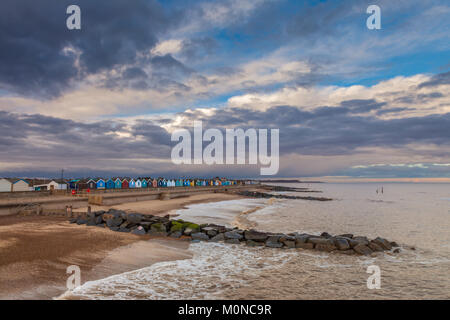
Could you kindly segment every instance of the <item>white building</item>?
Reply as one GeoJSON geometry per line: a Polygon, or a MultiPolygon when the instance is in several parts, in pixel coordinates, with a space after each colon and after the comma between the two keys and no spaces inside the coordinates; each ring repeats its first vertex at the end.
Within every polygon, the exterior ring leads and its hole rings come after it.
{"type": "Polygon", "coordinates": [[[2,178],[0,180],[0,192],[12,192],[12,181],[10,181],[14,179],[2,178]]]}
{"type": "Polygon", "coordinates": [[[10,178],[3,178],[1,179],[0,180],[0,192],[17,192],[30,191],[32,190],[30,182],[24,179],[10,178]]]}
{"type": "Polygon", "coordinates": [[[48,190],[67,190],[68,186],[66,181],[59,179],[55,179],[57,180],[45,180],[35,181],[32,187],[32,189],[37,191],[48,190]]]}

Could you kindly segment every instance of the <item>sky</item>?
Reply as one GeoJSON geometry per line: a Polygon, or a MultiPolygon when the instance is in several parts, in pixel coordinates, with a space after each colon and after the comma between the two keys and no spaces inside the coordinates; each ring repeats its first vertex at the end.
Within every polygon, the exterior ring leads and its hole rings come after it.
{"type": "Polygon", "coordinates": [[[233,0],[212,1],[96,0],[2,0],[0,14],[0,176],[38,176],[59,177],[62,168],[71,177],[106,176],[200,176],[260,177],[260,165],[174,165],[171,160],[171,134],[178,129],[192,127],[194,121],[202,121],[204,128],[280,129],[280,160],[279,177],[348,177],[372,179],[450,178],[450,6],[448,1],[428,0],[367,1],[233,0]],[[66,28],[67,6],[77,4],[81,10],[81,31],[66,28]],[[381,30],[369,30],[366,25],[368,6],[374,4],[381,8],[381,30]]]}

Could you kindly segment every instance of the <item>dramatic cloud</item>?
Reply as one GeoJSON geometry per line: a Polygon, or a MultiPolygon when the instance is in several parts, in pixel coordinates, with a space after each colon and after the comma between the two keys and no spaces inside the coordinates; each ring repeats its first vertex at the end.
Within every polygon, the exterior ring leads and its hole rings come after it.
{"type": "Polygon", "coordinates": [[[272,0],[176,1],[137,0],[130,3],[119,0],[70,0],[50,1],[4,0],[0,13],[0,174],[44,172],[62,167],[81,175],[151,173],[258,175],[258,168],[242,166],[222,167],[193,166],[177,167],[170,163],[170,133],[177,128],[190,127],[194,120],[203,120],[205,128],[280,128],[281,176],[301,175],[410,176],[449,176],[448,161],[450,154],[450,80],[449,64],[450,38],[449,7],[446,1],[375,1],[382,9],[382,30],[366,29],[367,1],[278,1],[272,0]],[[80,5],[82,14],[82,30],[66,29],[66,7],[72,4],[80,5]]]}

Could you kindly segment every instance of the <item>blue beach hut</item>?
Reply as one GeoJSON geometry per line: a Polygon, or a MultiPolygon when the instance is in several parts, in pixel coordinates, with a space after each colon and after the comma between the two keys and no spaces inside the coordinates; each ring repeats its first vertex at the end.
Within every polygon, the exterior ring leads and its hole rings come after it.
{"type": "Polygon", "coordinates": [[[115,183],[113,179],[108,179],[106,182],[106,189],[115,189],[115,183]]]}
{"type": "Polygon", "coordinates": [[[103,179],[99,179],[98,181],[97,179],[96,186],[97,184],[97,189],[105,189],[106,185],[105,181],[103,179]]]}

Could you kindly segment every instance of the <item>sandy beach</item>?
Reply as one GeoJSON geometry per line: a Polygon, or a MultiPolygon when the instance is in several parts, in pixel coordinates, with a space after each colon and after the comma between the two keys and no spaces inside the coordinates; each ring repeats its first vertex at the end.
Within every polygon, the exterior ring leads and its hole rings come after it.
{"type": "MultiPolygon", "coordinates": [[[[81,279],[82,283],[141,268],[159,262],[190,258],[192,254],[187,250],[190,244],[186,241],[163,238],[150,238],[150,236],[138,236],[127,233],[120,233],[96,227],[86,227],[69,224],[66,217],[54,217],[32,216],[23,217],[15,216],[0,217],[0,299],[51,299],[61,295],[66,291],[67,267],[71,265],[78,265],[81,270],[81,279]]],[[[156,200],[128,203],[107,207],[92,207],[92,211],[113,208],[134,212],[157,215],[163,215],[170,211],[185,207],[190,204],[211,202],[238,199],[239,195],[217,193],[196,195],[163,201],[156,200]]],[[[82,208],[76,211],[88,210],[82,208]]]]}

